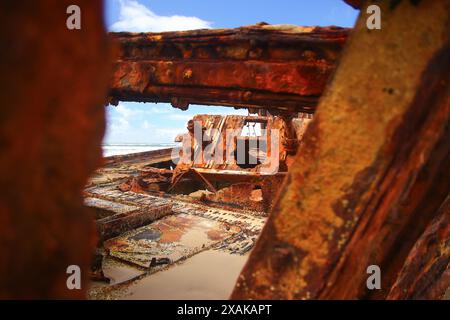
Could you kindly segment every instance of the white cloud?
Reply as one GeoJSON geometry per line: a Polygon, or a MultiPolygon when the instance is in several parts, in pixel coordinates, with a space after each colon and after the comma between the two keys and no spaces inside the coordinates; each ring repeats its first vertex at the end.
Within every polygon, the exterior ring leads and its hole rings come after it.
{"type": "Polygon", "coordinates": [[[169,16],[160,16],[151,11],[150,9],[134,0],[120,0],[120,12],[118,21],[111,25],[110,30],[113,31],[148,32],[178,31],[211,28],[211,23],[196,17],[190,17],[177,15],[169,16]]]}
{"type": "Polygon", "coordinates": [[[142,125],[142,128],[145,129],[149,129],[150,127],[150,123],[146,120],[145,120],[142,125]]]}
{"type": "Polygon", "coordinates": [[[107,130],[104,142],[108,144],[133,143],[172,143],[177,134],[186,132],[186,125],[187,121],[197,114],[235,114],[246,115],[248,110],[242,109],[236,110],[232,108],[228,108],[213,106],[204,106],[192,105],[187,111],[183,111],[173,108],[169,103],[161,103],[157,104],[149,103],[125,102],[119,102],[118,106],[107,106],[107,130]]]}
{"type": "Polygon", "coordinates": [[[116,108],[117,113],[123,117],[123,118],[128,119],[131,117],[138,115],[142,113],[142,110],[137,109],[133,109],[126,106],[122,103],[119,103],[116,108]]]}

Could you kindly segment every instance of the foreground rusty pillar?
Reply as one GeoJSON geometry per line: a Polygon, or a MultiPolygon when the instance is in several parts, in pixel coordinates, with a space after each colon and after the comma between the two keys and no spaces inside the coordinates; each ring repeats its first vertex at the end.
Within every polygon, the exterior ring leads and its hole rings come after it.
{"type": "Polygon", "coordinates": [[[385,298],[412,247],[435,215],[447,195],[450,186],[449,157],[450,153],[449,94],[450,59],[449,34],[450,1],[399,2],[383,1],[377,2],[382,10],[382,29],[370,31],[366,28],[366,6],[362,6],[360,17],[342,57],[337,70],[319,105],[314,119],[308,128],[277,205],[271,216],[235,287],[232,298],[257,299],[285,298],[290,299],[326,299],[385,298]],[[381,290],[369,291],[366,286],[368,265],[378,265],[381,269],[381,290]]]}
{"type": "Polygon", "coordinates": [[[275,112],[314,112],[318,100],[334,68],[350,29],[334,27],[310,27],[259,25],[233,29],[200,30],[158,33],[112,33],[111,37],[119,43],[121,50],[115,65],[110,94],[112,101],[171,102],[173,106],[184,109],[190,104],[218,105],[236,107],[263,107],[275,112]]]}
{"type": "Polygon", "coordinates": [[[410,253],[402,269],[387,298],[392,299],[441,299],[446,291],[450,286],[450,194],[441,207],[435,219],[431,222],[410,253]]]}
{"type": "Polygon", "coordinates": [[[88,176],[99,163],[101,155],[100,147],[105,125],[103,104],[106,96],[109,77],[109,51],[107,37],[103,27],[101,1],[85,0],[76,2],[81,9],[81,30],[67,30],[66,25],[66,8],[74,2],[61,0],[42,1],[0,1],[0,38],[2,42],[0,53],[0,146],[0,298],[84,298],[89,267],[96,241],[93,215],[82,206],[81,190],[88,176]],[[82,290],[68,290],[66,286],[66,268],[70,265],[81,266],[82,290]]]}

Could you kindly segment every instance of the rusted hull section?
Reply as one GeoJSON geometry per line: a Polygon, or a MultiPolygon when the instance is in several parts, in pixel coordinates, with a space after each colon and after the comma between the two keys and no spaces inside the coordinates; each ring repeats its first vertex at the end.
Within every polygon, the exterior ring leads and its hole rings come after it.
{"type": "Polygon", "coordinates": [[[273,26],[261,24],[237,29],[210,30],[158,33],[114,33],[110,36],[120,44],[120,54],[115,64],[110,93],[111,101],[171,102],[174,106],[184,109],[190,104],[219,105],[235,107],[255,107],[266,108],[274,111],[305,112],[312,113],[334,68],[348,35],[349,29],[333,27],[313,27],[273,26]]]}

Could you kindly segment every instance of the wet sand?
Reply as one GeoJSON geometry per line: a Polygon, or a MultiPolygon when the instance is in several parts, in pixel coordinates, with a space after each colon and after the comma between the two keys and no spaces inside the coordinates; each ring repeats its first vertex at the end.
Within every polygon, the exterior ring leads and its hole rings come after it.
{"type": "Polygon", "coordinates": [[[128,287],[127,293],[119,299],[152,299],[150,300],[179,299],[187,300],[198,299],[228,299],[233,289],[235,283],[249,255],[238,255],[216,250],[208,250],[197,254],[182,263],[174,265],[166,270],[158,272],[140,280],[128,287]]]}

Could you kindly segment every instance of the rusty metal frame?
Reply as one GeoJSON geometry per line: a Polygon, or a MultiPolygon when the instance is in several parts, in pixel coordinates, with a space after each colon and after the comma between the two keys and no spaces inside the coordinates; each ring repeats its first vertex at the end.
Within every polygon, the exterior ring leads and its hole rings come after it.
{"type": "Polygon", "coordinates": [[[159,102],[170,102],[174,106],[185,110],[191,104],[217,105],[235,107],[259,108],[263,107],[276,112],[314,112],[315,106],[332,72],[349,33],[349,29],[334,27],[310,27],[259,25],[233,29],[203,30],[157,33],[111,33],[110,37],[119,44],[119,55],[116,61],[110,89],[110,100],[113,104],[120,101],[159,102]]]}

